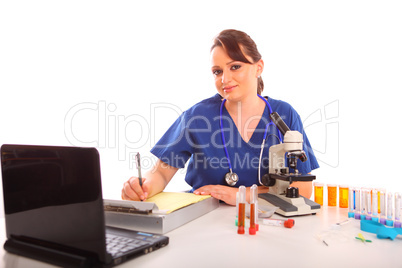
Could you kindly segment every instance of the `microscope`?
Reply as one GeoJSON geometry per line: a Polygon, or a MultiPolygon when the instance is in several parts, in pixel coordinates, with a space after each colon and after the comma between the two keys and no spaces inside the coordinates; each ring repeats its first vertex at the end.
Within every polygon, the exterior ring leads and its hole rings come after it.
{"type": "Polygon", "coordinates": [[[291,216],[314,214],[320,210],[320,205],[307,198],[299,195],[299,189],[295,187],[290,187],[290,183],[297,181],[314,181],[316,176],[308,174],[300,174],[297,168],[297,162],[299,158],[303,163],[308,159],[303,149],[303,135],[297,131],[291,131],[278,113],[274,112],[270,116],[271,119],[283,135],[283,143],[272,145],[269,149],[269,173],[264,175],[261,180],[262,185],[269,187],[269,193],[259,194],[259,198],[264,200],[274,206],[278,207],[276,213],[286,217],[291,216]],[[293,173],[289,173],[289,168],[294,169],[293,173]]]}

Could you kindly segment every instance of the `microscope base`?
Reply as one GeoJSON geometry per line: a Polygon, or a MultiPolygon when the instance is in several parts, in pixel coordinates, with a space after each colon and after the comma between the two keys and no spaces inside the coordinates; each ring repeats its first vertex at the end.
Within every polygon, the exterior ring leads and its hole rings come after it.
{"type": "Polygon", "coordinates": [[[267,193],[259,194],[259,198],[264,200],[274,206],[278,207],[275,213],[279,214],[286,217],[302,215],[314,214],[320,211],[320,205],[302,196],[295,198],[288,198],[283,195],[279,195],[267,193]]]}

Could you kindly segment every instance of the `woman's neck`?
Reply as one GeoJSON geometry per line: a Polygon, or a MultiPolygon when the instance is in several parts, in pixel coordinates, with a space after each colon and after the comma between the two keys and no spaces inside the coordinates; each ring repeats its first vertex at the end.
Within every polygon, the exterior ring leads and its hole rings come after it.
{"type": "Polygon", "coordinates": [[[257,95],[252,96],[252,97],[238,101],[226,101],[225,106],[227,110],[232,118],[240,134],[245,142],[248,142],[253,134],[263,114],[266,105],[264,101],[260,99],[257,95]]]}
{"type": "Polygon", "coordinates": [[[225,104],[225,106],[231,116],[237,118],[239,114],[240,114],[247,117],[258,115],[262,115],[263,110],[265,109],[265,103],[256,95],[249,95],[237,101],[233,101],[227,100],[225,104]],[[262,112],[261,111],[262,108],[262,112]]]}

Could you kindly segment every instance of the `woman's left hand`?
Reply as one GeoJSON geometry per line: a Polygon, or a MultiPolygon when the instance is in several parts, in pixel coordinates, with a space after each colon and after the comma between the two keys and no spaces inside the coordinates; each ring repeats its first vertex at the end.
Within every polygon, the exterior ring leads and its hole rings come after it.
{"type": "Polygon", "coordinates": [[[207,185],[199,188],[194,191],[194,194],[201,195],[210,195],[215,198],[221,200],[230,205],[236,205],[236,194],[238,190],[238,188],[220,185],[207,185]]]}

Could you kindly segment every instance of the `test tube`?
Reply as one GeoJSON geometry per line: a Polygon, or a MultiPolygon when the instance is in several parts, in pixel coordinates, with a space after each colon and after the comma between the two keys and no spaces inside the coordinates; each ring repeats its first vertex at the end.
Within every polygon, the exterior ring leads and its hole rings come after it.
{"type": "Polygon", "coordinates": [[[366,189],[362,188],[361,191],[361,209],[360,218],[361,220],[365,220],[366,218],[366,198],[367,194],[366,189]]]}
{"type": "Polygon", "coordinates": [[[238,229],[237,233],[240,234],[244,234],[245,232],[245,215],[246,191],[246,187],[244,186],[240,186],[239,189],[239,202],[238,221],[238,229]]]}
{"type": "Polygon", "coordinates": [[[355,216],[354,214],[355,219],[361,219],[360,213],[361,209],[361,190],[359,188],[355,188],[354,194],[355,196],[354,201],[355,199],[355,216]]]}
{"type": "Polygon", "coordinates": [[[354,218],[354,208],[355,210],[354,201],[354,188],[349,188],[349,193],[348,191],[349,196],[348,201],[349,203],[348,208],[349,206],[348,218],[354,218]]]}
{"type": "Polygon", "coordinates": [[[374,189],[373,188],[372,195],[372,221],[378,222],[378,191],[374,189]]]}
{"type": "Polygon", "coordinates": [[[379,190],[379,194],[380,198],[379,197],[380,211],[380,223],[385,225],[386,223],[386,200],[385,191],[383,190],[379,190]]]}
{"type": "Polygon", "coordinates": [[[393,227],[393,194],[390,192],[388,192],[387,197],[387,212],[386,225],[389,226],[393,227]]]}
{"type": "Polygon", "coordinates": [[[381,191],[383,190],[379,190],[378,189],[377,194],[378,200],[377,198],[378,202],[378,207],[377,207],[379,215],[381,212],[381,200],[380,199],[381,195],[381,191]]]}
{"type": "Polygon", "coordinates": [[[258,210],[259,212],[258,207],[258,187],[255,183],[256,188],[255,195],[255,219],[256,231],[259,231],[259,225],[258,210]]]}
{"type": "Polygon", "coordinates": [[[251,235],[255,235],[256,233],[256,202],[258,197],[257,194],[257,184],[256,186],[255,184],[251,186],[250,191],[250,221],[249,234],[251,235]]]}
{"type": "Polygon", "coordinates": [[[395,193],[395,211],[394,215],[395,219],[394,226],[396,228],[401,228],[402,224],[401,223],[401,203],[402,197],[401,193],[395,193]]]}
{"type": "Polygon", "coordinates": [[[280,219],[271,219],[267,218],[263,219],[263,225],[278,226],[282,226],[288,228],[292,228],[294,226],[295,222],[293,219],[282,220],[280,219]]]}
{"type": "Polygon", "coordinates": [[[365,189],[365,200],[366,214],[366,220],[371,220],[372,218],[372,203],[371,205],[372,200],[371,193],[371,189],[365,189]]]}
{"type": "Polygon", "coordinates": [[[236,194],[236,213],[235,226],[238,226],[238,222],[239,208],[239,190],[236,194]]]}

